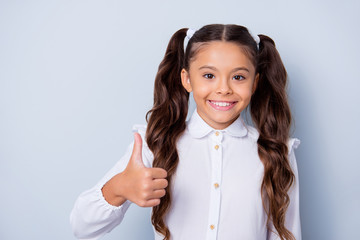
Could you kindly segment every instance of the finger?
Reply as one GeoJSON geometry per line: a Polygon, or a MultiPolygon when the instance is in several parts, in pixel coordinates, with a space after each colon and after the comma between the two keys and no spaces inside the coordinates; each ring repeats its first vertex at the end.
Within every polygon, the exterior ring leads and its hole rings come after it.
{"type": "Polygon", "coordinates": [[[156,206],[160,204],[160,199],[158,198],[154,199],[151,199],[147,201],[146,205],[147,207],[151,207],[156,206]]]}
{"type": "Polygon", "coordinates": [[[160,198],[164,196],[165,196],[166,192],[166,190],[165,189],[161,189],[159,190],[155,190],[153,194],[152,193],[153,198],[160,198]]]}
{"type": "Polygon", "coordinates": [[[160,204],[160,198],[155,198],[151,199],[142,201],[136,202],[137,205],[141,207],[152,207],[157,205],[160,204]]]}
{"type": "Polygon", "coordinates": [[[156,179],[163,179],[167,177],[167,171],[161,168],[152,168],[151,171],[152,177],[156,179]]]}
{"type": "Polygon", "coordinates": [[[154,190],[163,189],[165,189],[168,185],[168,181],[165,179],[154,179],[153,182],[153,186],[154,190]]]}
{"type": "Polygon", "coordinates": [[[149,201],[153,199],[159,199],[163,197],[164,195],[165,197],[166,191],[165,189],[158,189],[160,190],[155,190],[150,194],[149,195],[147,199],[144,201],[149,201]]]}
{"type": "Polygon", "coordinates": [[[142,159],[142,139],[140,135],[140,134],[135,132],[134,135],[134,144],[132,154],[130,160],[132,163],[138,166],[145,167],[145,166],[142,159]]]}

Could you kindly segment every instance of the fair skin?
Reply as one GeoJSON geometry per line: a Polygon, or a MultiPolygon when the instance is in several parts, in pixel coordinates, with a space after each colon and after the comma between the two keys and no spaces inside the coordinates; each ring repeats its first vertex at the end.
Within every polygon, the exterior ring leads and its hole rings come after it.
{"type": "Polygon", "coordinates": [[[134,145],[132,154],[125,170],[111,178],[103,187],[102,190],[103,195],[106,201],[112,205],[117,206],[121,206],[127,199],[141,207],[152,207],[160,204],[160,198],[166,194],[165,189],[169,182],[165,179],[167,176],[167,172],[161,168],[147,168],[144,164],[142,158],[142,141],[141,137],[138,133],[134,133],[134,145]]]}
{"type": "MultiPolygon", "coordinates": [[[[214,41],[203,47],[197,54],[194,60],[190,63],[189,72],[184,69],[181,72],[181,78],[182,84],[188,92],[193,92],[194,99],[197,105],[197,110],[199,114],[209,125],[215,129],[223,129],[230,125],[240,114],[243,109],[249,104],[251,96],[255,90],[258,79],[258,75],[255,76],[255,68],[239,46],[233,43],[226,42],[214,41]]],[[[162,197],[166,194],[165,189],[168,185],[166,170],[159,168],[148,168],[144,166],[142,158],[142,140],[139,134],[135,132],[134,137],[134,148],[128,164],[124,171],[116,175],[107,182],[102,189],[102,192],[106,201],[115,206],[121,206],[127,199],[142,207],[152,207],[159,204],[162,197]]]]}
{"type": "Polygon", "coordinates": [[[189,72],[182,68],[181,77],[183,86],[189,92],[193,92],[193,96],[197,106],[198,113],[206,123],[215,129],[224,129],[234,122],[249,103],[252,95],[255,90],[258,79],[258,75],[255,76],[255,68],[250,60],[244,53],[241,47],[235,43],[218,41],[214,41],[209,44],[204,46],[196,56],[194,60],[190,63],[189,72]]]}

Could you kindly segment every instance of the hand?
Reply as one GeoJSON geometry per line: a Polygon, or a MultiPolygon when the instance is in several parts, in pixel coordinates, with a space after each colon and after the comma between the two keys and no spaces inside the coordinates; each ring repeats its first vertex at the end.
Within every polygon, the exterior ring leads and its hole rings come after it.
{"type": "Polygon", "coordinates": [[[109,203],[114,205],[119,206],[127,199],[141,207],[152,207],[160,204],[160,198],[166,194],[165,188],[169,185],[167,179],[166,181],[167,173],[163,168],[148,168],[143,164],[142,155],[142,140],[140,134],[136,133],[134,135],[134,145],[131,157],[126,168],[123,172],[116,175],[107,183],[104,186],[102,190],[105,198],[109,203]]]}

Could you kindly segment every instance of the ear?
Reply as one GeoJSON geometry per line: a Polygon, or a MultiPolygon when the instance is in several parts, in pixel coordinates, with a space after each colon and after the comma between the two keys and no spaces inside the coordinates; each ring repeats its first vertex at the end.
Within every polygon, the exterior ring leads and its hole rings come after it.
{"type": "Polygon", "coordinates": [[[181,72],[181,81],[183,86],[187,91],[188,92],[192,92],[192,87],[190,82],[189,73],[183,68],[181,72]]]}
{"type": "Polygon", "coordinates": [[[253,85],[252,93],[253,95],[256,90],[258,84],[259,78],[259,73],[257,73],[255,77],[253,85]]]}

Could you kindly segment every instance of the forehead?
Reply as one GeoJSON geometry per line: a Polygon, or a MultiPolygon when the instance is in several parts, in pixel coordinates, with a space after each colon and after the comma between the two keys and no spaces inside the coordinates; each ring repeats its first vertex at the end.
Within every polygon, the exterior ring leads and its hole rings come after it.
{"type": "Polygon", "coordinates": [[[196,68],[200,67],[203,65],[210,65],[214,66],[218,69],[222,70],[232,69],[238,67],[245,67],[255,72],[255,68],[245,49],[237,44],[236,43],[220,41],[212,41],[199,46],[194,56],[190,61],[190,70],[196,68]]]}

